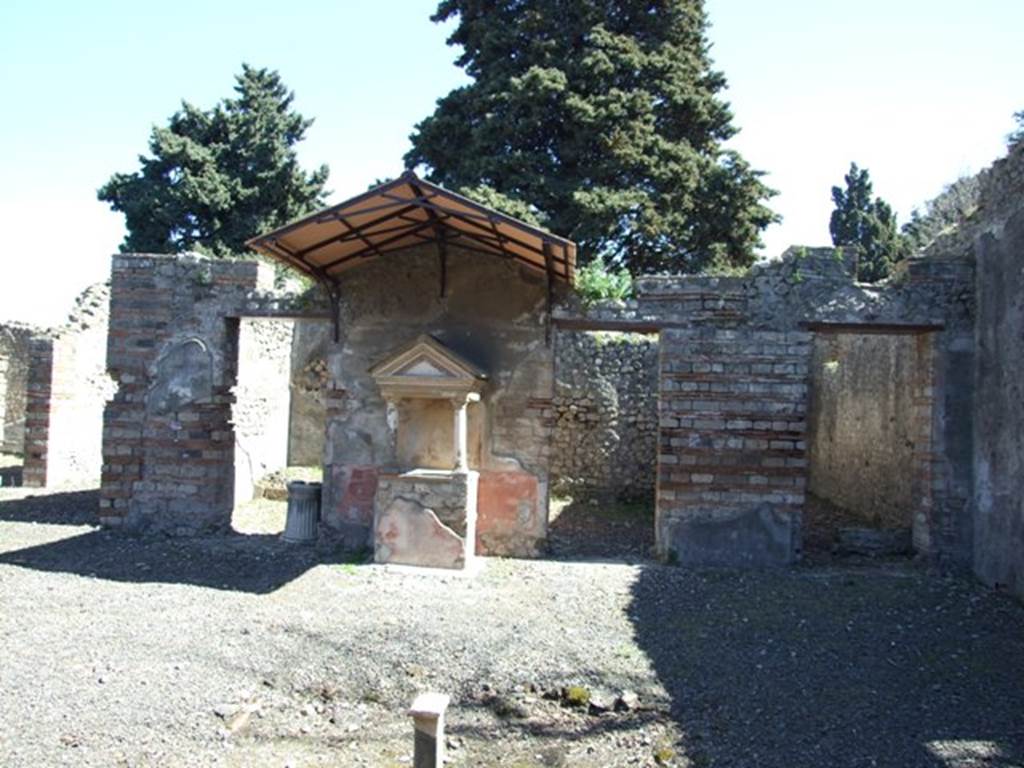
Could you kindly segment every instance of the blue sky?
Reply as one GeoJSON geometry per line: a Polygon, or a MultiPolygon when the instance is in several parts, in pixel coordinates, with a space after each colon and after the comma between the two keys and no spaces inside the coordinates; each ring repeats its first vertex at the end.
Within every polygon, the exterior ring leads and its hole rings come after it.
{"type": "MultiPolygon", "coordinates": [[[[5,237],[0,274],[0,318],[59,323],[76,292],[107,275],[110,255],[123,237],[123,220],[95,199],[95,190],[114,172],[135,170],[153,124],[162,124],[184,98],[205,108],[229,93],[242,61],[277,69],[296,94],[296,108],[316,120],[299,152],[306,166],[329,163],[334,201],[363,190],[372,180],[398,173],[413,125],[432,111],[435,100],[466,79],[452,63],[456,52],[444,44],[449,29],[429,22],[434,0],[394,0],[389,3],[335,2],[125,2],[98,0],[88,3],[6,0],[0,7],[0,81],[6,106],[0,125],[0,224],[5,237]]],[[[831,185],[839,183],[851,160],[870,170],[876,192],[893,204],[901,218],[963,174],[976,172],[1002,153],[1014,112],[1024,108],[1023,3],[1012,0],[862,0],[858,2],[707,0],[713,58],[730,82],[726,94],[741,132],[732,142],[780,193],[771,204],[785,219],[766,233],[765,255],[776,255],[789,244],[827,244],[831,185]]]]}

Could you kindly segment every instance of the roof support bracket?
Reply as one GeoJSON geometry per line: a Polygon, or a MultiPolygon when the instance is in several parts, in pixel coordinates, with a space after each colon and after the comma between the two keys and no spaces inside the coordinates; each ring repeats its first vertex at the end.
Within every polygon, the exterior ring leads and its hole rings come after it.
{"type": "Polygon", "coordinates": [[[447,234],[445,226],[438,226],[436,231],[440,273],[440,298],[444,299],[447,295],[447,259],[448,255],[447,248],[447,234]]]}
{"type": "Polygon", "coordinates": [[[552,248],[550,243],[545,240],[543,244],[543,250],[545,261],[546,283],[546,305],[545,328],[545,340],[548,347],[551,347],[552,333],[553,295],[554,287],[554,272],[552,248]]]}

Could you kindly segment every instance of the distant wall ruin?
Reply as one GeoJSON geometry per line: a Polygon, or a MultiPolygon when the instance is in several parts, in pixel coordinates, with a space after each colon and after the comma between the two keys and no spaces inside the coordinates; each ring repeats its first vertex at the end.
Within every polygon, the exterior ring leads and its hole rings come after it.
{"type": "Polygon", "coordinates": [[[101,469],[101,429],[103,404],[112,391],[112,384],[105,371],[104,353],[107,335],[109,291],[105,285],[95,285],[78,296],[66,323],[54,329],[40,329],[14,325],[0,326],[0,355],[7,363],[6,388],[3,407],[2,451],[23,456],[23,481],[26,486],[39,487],[98,482],[101,469]]]}

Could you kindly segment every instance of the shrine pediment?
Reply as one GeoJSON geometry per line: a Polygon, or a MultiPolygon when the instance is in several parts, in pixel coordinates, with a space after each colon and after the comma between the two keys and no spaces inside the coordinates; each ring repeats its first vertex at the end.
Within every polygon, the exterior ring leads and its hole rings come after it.
{"type": "Polygon", "coordinates": [[[487,377],[485,372],[432,337],[423,335],[374,366],[369,371],[386,397],[453,397],[479,392],[487,377]]]}

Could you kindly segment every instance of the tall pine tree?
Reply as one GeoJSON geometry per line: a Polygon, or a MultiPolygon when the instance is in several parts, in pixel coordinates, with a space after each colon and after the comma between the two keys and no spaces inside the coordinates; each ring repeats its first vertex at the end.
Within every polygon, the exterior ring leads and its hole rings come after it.
{"type": "Polygon", "coordinates": [[[528,205],[544,225],[579,242],[584,259],[602,255],[611,266],[626,266],[633,274],[665,270],[692,273],[713,262],[742,266],[752,263],[762,230],[776,218],[764,203],[773,194],[737,152],[725,150],[721,144],[736,133],[727,104],[717,95],[726,85],[722,74],[712,69],[705,35],[706,21],[701,0],[442,0],[433,21],[459,20],[448,43],[464,49],[457,62],[474,80],[439,100],[435,112],[417,126],[405,164],[411,168],[425,164],[429,179],[455,189],[491,190],[493,201],[509,200],[528,205]]]}
{"type": "Polygon", "coordinates": [[[831,215],[829,227],[833,244],[839,246],[857,246],[859,250],[858,279],[864,282],[876,282],[888,276],[893,264],[906,256],[907,244],[897,229],[895,216],[890,206],[879,197],[872,198],[872,186],[867,169],[860,169],[852,162],[849,173],[844,177],[845,189],[837,186],[832,187],[832,196],[835,207],[831,215]]]}
{"type": "Polygon", "coordinates": [[[244,252],[246,239],[310,212],[323,204],[328,168],[324,165],[308,175],[299,165],[294,148],[313,121],[291,109],[294,94],[288,91],[277,72],[245,66],[236,78],[235,97],[224,100],[208,111],[184,102],[165,127],[153,127],[149,143],[150,157],[140,156],[140,171],[114,175],[98,192],[99,199],[125,215],[127,234],[120,249],[161,253],[200,250],[220,257],[244,252]]]}

